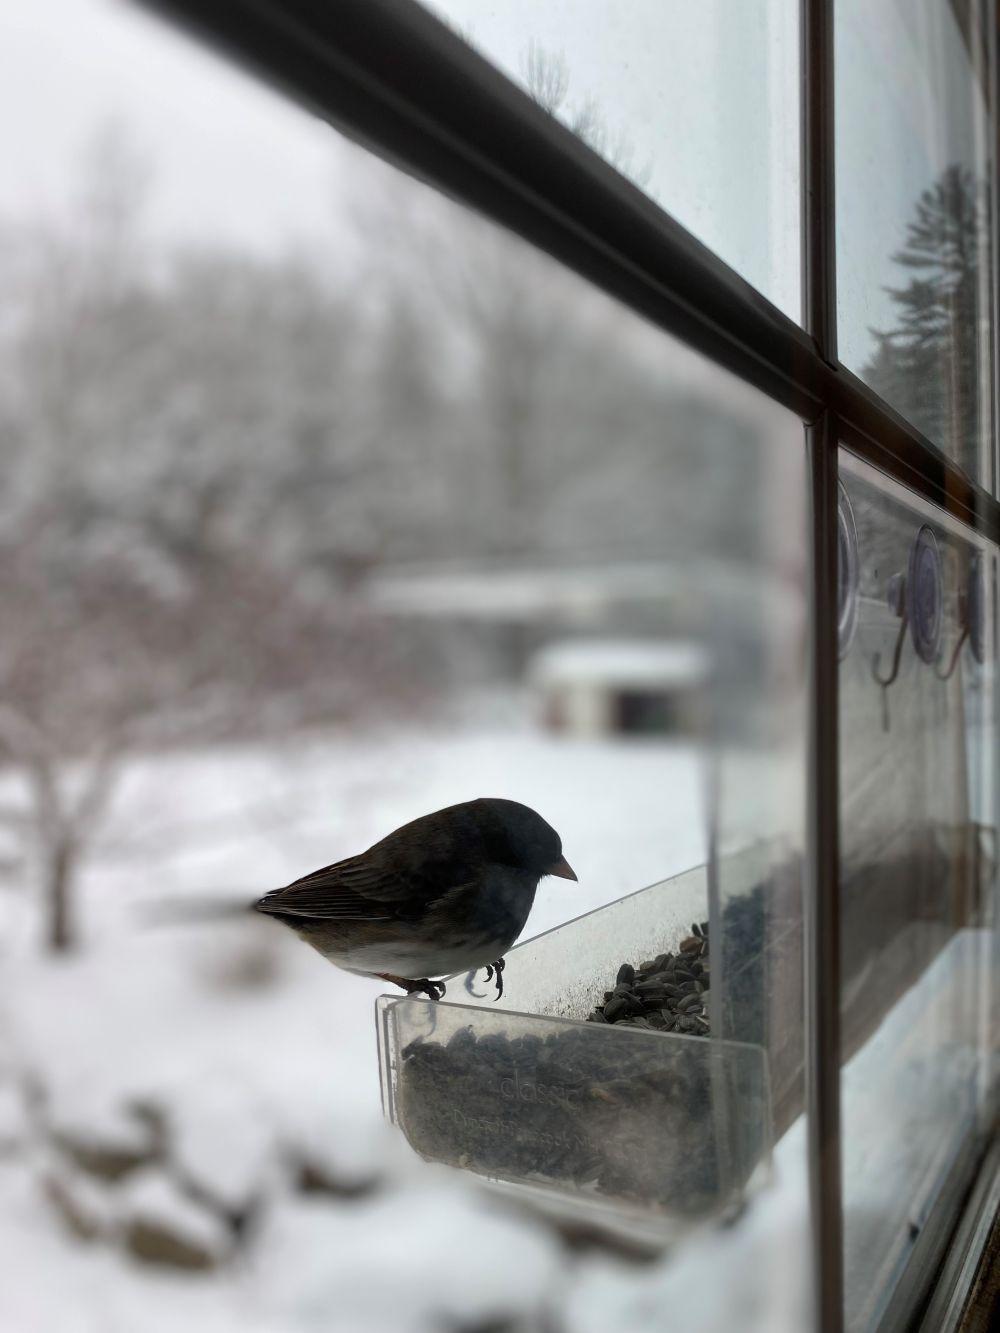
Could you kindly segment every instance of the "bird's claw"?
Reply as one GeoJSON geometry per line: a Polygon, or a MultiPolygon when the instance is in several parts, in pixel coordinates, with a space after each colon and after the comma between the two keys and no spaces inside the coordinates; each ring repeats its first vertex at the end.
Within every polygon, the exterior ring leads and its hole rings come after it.
{"type": "Polygon", "coordinates": [[[419,979],[408,980],[404,983],[408,996],[419,994],[426,994],[432,1001],[437,1001],[443,998],[446,992],[445,982],[426,978],[419,979]]]}
{"type": "Polygon", "coordinates": [[[500,958],[491,965],[487,965],[486,969],[487,975],[487,981],[492,980],[495,974],[496,987],[497,992],[494,998],[495,1003],[503,994],[503,973],[505,965],[504,959],[500,958]]]}

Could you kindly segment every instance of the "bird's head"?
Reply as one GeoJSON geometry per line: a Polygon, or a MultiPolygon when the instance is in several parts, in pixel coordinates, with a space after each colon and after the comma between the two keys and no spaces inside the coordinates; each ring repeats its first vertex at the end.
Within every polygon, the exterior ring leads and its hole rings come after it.
{"type": "Polygon", "coordinates": [[[532,808],[517,802],[500,798],[481,798],[479,804],[486,808],[496,825],[498,845],[498,859],[541,877],[551,875],[576,881],[577,876],[563,855],[561,840],[557,832],[532,808]]]}

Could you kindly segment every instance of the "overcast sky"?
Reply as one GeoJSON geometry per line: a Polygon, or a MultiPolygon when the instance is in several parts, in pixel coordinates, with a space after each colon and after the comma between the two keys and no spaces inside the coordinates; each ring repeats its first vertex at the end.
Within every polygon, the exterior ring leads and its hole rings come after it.
{"type": "MultiPolygon", "coordinates": [[[[0,24],[3,76],[0,82],[1,211],[64,207],[75,162],[91,127],[117,114],[157,163],[153,219],[165,231],[198,237],[225,235],[256,245],[279,245],[289,234],[331,225],[339,191],[350,188],[350,165],[331,131],[125,0],[34,0],[4,6],[0,24]]],[[[761,0],[733,7],[728,1],[639,0],[627,7],[628,21],[615,22],[602,0],[591,7],[602,23],[580,24],[580,0],[550,0],[544,5],[454,0],[452,17],[515,76],[531,42],[567,61],[573,103],[592,99],[612,135],[627,137],[638,166],[649,173],[649,192],[793,315],[798,309],[797,210],[797,127],[794,23],[760,24],[761,0]]]]}
{"type": "MultiPolygon", "coordinates": [[[[0,10],[0,215],[67,210],[83,145],[102,121],[118,116],[156,166],[150,220],[161,233],[198,240],[225,240],[262,249],[284,248],[292,238],[335,231],[344,200],[360,188],[356,156],[333,131],[126,0],[9,0],[0,10]]],[[[612,137],[624,136],[649,193],[794,318],[799,309],[797,5],[782,0],[501,0],[433,0],[433,5],[513,78],[522,78],[530,44],[566,61],[570,105],[591,101],[612,137]]],[[[841,350],[857,368],[871,349],[870,327],[892,322],[892,307],[883,287],[897,278],[887,257],[900,247],[917,196],[951,160],[974,161],[975,138],[967,57],[949,6],[938,0],[838,0],[838,231],[842,310],[841,350]]]]}
{"type": "Polygon", "coordinates": [[[0,157],[0,214],[64,210],[72,198],[72,179],[84,146],[96,127],[109,117],[120,118],[155,164],[155,185],[150,210],[152,224],[171,235],[194,239],[227,239],[260,248],[282,247],[290,236],[330,227],[344,179],[337,137],[330,129],[163,23],[122,0],[28,0],[4,4],[0,16],[0,157]]]}

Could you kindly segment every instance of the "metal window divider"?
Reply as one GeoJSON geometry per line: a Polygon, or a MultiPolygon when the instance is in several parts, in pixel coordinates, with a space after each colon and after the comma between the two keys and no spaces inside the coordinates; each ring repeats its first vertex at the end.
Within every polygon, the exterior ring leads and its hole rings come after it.
{"type": "MultiPolygon", "coordinates": [[[[838,469],[839,431],[837,415],[829,409],[807,427],[808,465],[811,485],[810,702],[805,923],[806,1102],[815,1328],[822,1333],[842,1333],[844,1303],[842,1161],[840,1097],[840,965],[838,549],[838,469]]],[[[803,322],[824,362],[836,368],[837,343],[834,124],[834,55],[833,0],[800,0],[801,222],[803,322]]]]}

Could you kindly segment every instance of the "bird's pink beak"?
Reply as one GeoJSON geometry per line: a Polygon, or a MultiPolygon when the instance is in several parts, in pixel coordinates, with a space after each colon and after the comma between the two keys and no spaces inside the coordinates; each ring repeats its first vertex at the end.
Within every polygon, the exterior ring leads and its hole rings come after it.
{"type": "Polygon", "coordinates": [[[570,880],[577,881],[577,876],[565,858],[561,858],[558,862],[552,865],[547,872],[550,875],[559,877],[570,880]]]}

